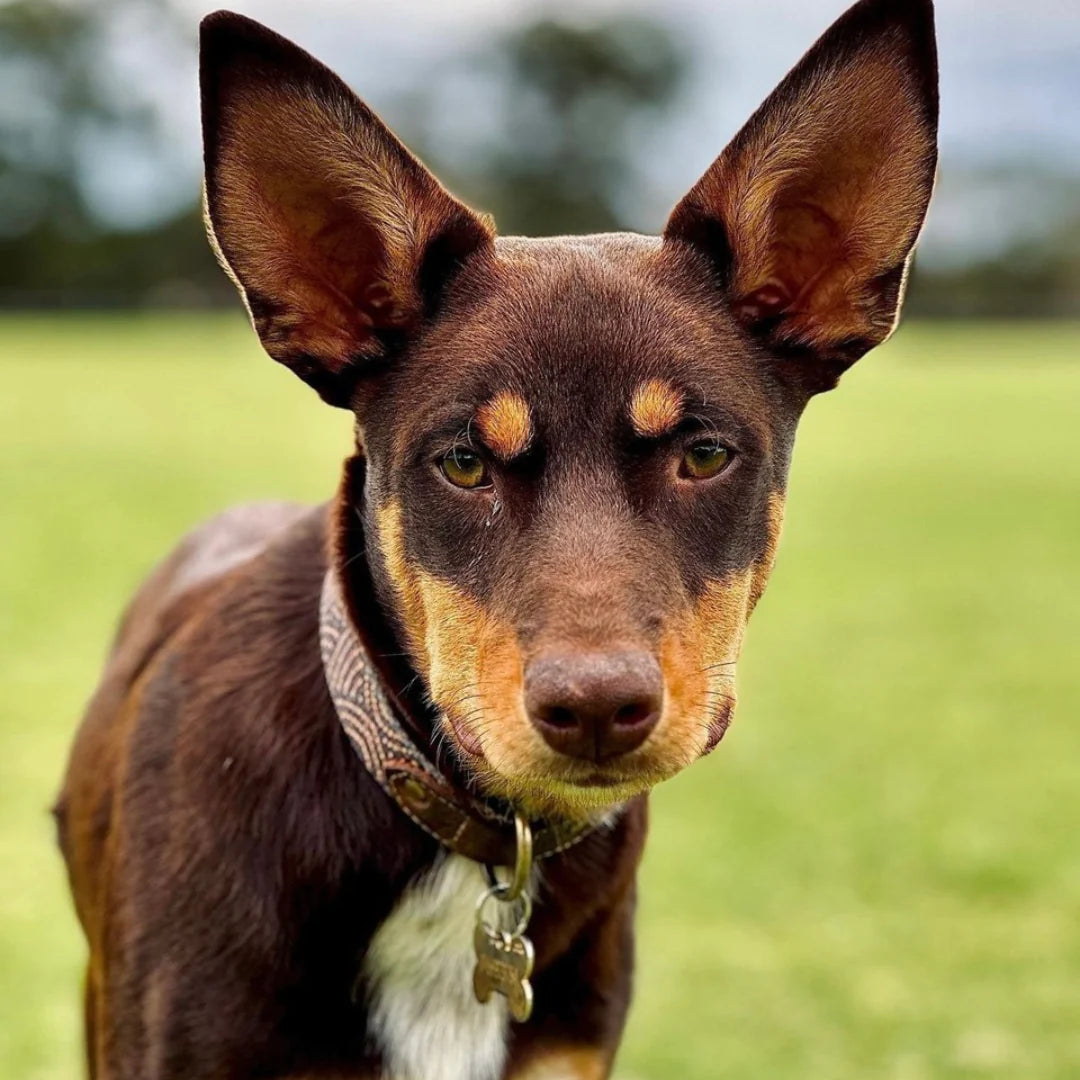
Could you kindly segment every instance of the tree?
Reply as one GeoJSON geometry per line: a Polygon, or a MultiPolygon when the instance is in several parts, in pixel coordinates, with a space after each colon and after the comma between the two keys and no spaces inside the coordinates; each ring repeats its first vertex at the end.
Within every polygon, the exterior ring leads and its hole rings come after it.
{"type": "Polygon", "coordinates": [[[127,228],[104,217],[94,202],[88,181],[96,157],[117,146],[150,159],[164,159],[164,137],[152,98],[136,80],[120,81],[113,66],[111,45],[135,26],[152,24],[154,39],[142,38],[147,47],[156,43],[194,63],[194,50],[164,0],[95,0],[94,4],[70,5],[54,0],[18,0],[0,6],[0,301],[9,305],[71,303],[125,304],[137,301],[171,281],[203,279],[216,291],[216,275],[194,204],[198,192],[194,184],[183,206],[167,205],[161,217],[127,228]]]}
{"type": "Polygon", "coordinates": [[[541,235],[627,228],[626,194],[639,179],[635,163],[640,159],[640,141],[673,105],[689,62],[684,50],[663,24],[639,18],[614,17],[586,27],[546,19],[514,30],[494,42],[483,55],[460,57],[440,83],[440,87],[466,82],[469,97],[483,106],[473,111],[471,133],[455,129],[455,142],[440,139],[441,116],[438,102],[431,102],[424,141],[433,165],[447,173],[455,186],[485,210],[493,212],[502,232],[541,235]]]}

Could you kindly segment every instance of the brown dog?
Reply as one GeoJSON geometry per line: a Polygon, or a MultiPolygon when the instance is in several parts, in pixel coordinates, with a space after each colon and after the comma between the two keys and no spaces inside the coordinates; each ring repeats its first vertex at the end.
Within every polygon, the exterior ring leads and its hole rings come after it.
{"type": "MultiPolygon", "coordinates": [[[[607,1077],[631,995],[635,875],[645,835],[645,791],[713,748],[734,709],[733,671],[746,621],[765,585],[777,544],[795,425],[807,401],[895,328],[909,261],[930,197],[936,165],[936,63],[931,0],[862,0],[816,45],[674,210],[662,238],[614,235],[539,240],[496,239],[490,222],[451,197],[342,83],[307,54],[249,20],[222,12],[203,23],[202,74],[208,220],[223,263],[235,279],[267,351],[356,419],[357,445],[332,504],[312,510],[275,505],[231,511],[190,535],[135,596],[76,743],[57,813],[77,909],[90,944],[85,1011],[91,1075],[112,1080],[290,1077],[474,1080],[607,1077]],[[472,991],[474,906],[485,884],[478,859],[506,863],[523,856],[524,834],[506,847],[507,808],[531,820],[544,858],[525,887],[536,901],[533,1017],[512,1026],[503,998],[479,1005],[472,991]],[[352,641],[364,704],[349,722],[349,673],[325,664],[327,626],[352,641]],[[324,604],[340,593],[340,621],[324,604]]],[[[494,968],[480,980],[488,993],[511,969],[494,968]]],[[[517,979],[531,960],[519,941],[517,979]]]]}

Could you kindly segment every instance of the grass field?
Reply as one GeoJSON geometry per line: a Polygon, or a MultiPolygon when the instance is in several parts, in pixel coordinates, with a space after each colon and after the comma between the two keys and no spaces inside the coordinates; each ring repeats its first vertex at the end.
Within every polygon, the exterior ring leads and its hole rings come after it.
{"type": "MultiPolygon", "coordinates": [[[[785,538],[776,575],[751,629],[741,676],[742,707],[722,750],[658,791],[641,892],[638,993],[617,1075],[635,1080],[914,1080],[973,1077],[1043,1080],[1080,1077],[1080,327],[912,326],[809,410],[796,458],[785,538]]],[[[120,605],[139,577],[187,526],[232,501],[274,496],[321,499],[331,494],[350,424],[261,354],[238,316],[4,319],[0,332],[0,1079],[69,1080],[80,1072],[78,986],[83,955],[46,812],[120,605]]]]}

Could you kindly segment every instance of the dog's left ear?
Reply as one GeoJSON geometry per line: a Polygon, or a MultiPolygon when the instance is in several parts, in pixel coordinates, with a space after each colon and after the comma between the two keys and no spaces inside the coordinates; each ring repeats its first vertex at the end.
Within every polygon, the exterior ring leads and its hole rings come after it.
{"type": "Polygon", "coordinates": [[[709,257],[737,319],[782,360],[782,367],[811,392],[830,388],[849,365],[892,333],[898,319],[909,261],[923,222],[934,183],[937,155],[937,65],[932,0],[862,0],[835,23],[779,86],[672,213],[665,231],[666,242],[691,244],[709,257]]]}
{"type": "Polygon", "coordinates": [[[220,11],[202,22],[200,71],[206,177],[206,209],[211,239],[222,263],[238,285],[266,351],[310,383],[331,404],[348,406],[357,375],[430,314],[449,276],[466,259],[492,248],[493,232],[489,223],[452,197],[341,80],[303,50],[248,18],[220,11]]]}

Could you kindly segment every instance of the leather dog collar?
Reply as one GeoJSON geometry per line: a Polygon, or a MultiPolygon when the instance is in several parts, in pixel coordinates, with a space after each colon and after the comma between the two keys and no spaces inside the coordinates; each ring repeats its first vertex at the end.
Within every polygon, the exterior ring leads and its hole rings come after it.
{"type": "MultiPolygon", "coordinates": [[[[320,645],[326,680],[342,728],[370,775],[413,822],[453,852],[490,866],[514,866],[517,843],[512,809],[502,812],[495,806],[451,784],[411,737],[398,716],[361,639],[350,619],[336,574],[330,570],[324,581],[320,609],[320,645]]],[[[531,822],[534,858],[543,858],[567,849],[593,830],[592,824],[548,820],[531,822]]]]}

